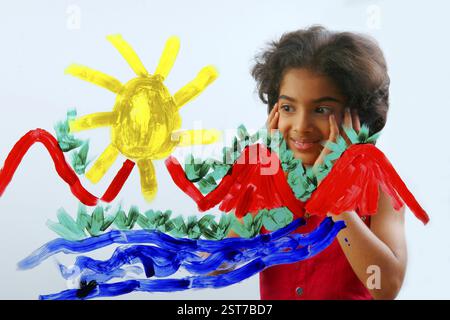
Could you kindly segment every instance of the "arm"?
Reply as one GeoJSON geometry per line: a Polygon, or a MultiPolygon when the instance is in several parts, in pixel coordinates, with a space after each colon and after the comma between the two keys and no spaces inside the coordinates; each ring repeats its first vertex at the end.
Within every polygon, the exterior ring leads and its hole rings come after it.
{"type": "Polygon", "coordinates": [[[370,292],[374,299],[394,299],[400,290],[405,276],[407,259],[407,251],[404,226],[404,215],[405,207],[397,211],[392,207],[390,199],[384,192],[380,192],[377,214],[372,216],[370,229],[355,212],[348,212],[337,215],[328,214],[334,221],[343,220],[348,227],[340,231],[337,237],[341,247],[354,271],[357,276],[370,292]],[[377,273],[376,269],[371,269],[370,265],[378,267],[381,282],[379,287],[373,285],[373,280],[377,273]]]}
{"type": "MultiPolygon", "coordinates": [[[[347,227],[339,232],[337,238],[341,247],[356,275],[370,292],[374,299],[394,299],[401,288],[406,271],[407,253],[404,225],[404,207],[398,211],[393,208],[389,196],[379,189],[378,209],[376,214],[371,217],[371,224],[370,229],[355,212],[345,212],[338,215],[327,214],[335,221],[342,220],[346,223],[347,227]],[[379,285],[374,281],[378,275],[380,280],[379,285]]],[[[347,107],[344,114],[344,125],[359,131],[361,127],[359,117],[356,112],[351,113],[347,107]]],[[[339,134],[339,128],[335,118],[330,116],[330,135],[329,140],[334,142],[339,134]]],[[[318,164],[322,162],[324,157],[331,151],[325,147],[317,161],[318,164]]],[[[343,135],[349,144],[349,139],[344,133],[343,135]]]]}

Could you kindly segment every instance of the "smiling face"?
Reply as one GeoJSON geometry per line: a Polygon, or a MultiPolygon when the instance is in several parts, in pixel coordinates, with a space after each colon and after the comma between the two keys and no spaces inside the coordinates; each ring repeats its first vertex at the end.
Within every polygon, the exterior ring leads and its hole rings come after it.
{"type": "Polygon", "coordinates": [[[286,71],[281,82],[277,107],[279,114],[278,128],[285,139],[290,150],[292,150],[295,158],[301,159],[303,164],[307,166],[312,166],[319,156],[323,148],[320,142],[324,142],[329,139],[330,131],[329,118],[332,113],[335,116],[338,126],[341,127],[346,99],[341,93],[331,78],[316,73],[307,69],[301,68],[297,68],[286,71]]]}

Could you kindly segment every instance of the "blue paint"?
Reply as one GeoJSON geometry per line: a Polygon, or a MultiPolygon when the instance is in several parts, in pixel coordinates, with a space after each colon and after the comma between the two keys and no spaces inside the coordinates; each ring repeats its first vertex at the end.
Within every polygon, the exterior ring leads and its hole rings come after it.
{"type": "Polygon", "coordinates": [[[114,244],[153,244],[163,249],[176,251],[188,249],[212,253],[217,250],[223,250],[229,248],[247,248],[254,247],[260,244],[276,240],[292,232],[306,223],[304,219],[296,219],[288,225],[269,234],[259,235],[253,238],[228,238],[221,240],[196,240],[184,238],[174,238],[157,230],[140,230],[124,231],[114,230],[96,237],[89,238],[79,241],[72,241],[59,238],[48,243],[35,251],[26,258],[18,263],[18,268],[22,270],[26,269],[30,269],[40,264],[41,262],[54,255],[61,252],[66,253],[83,253],[88,252],[114,244]]]}
{"type": "Polygon", "coordinates": [[[272,233],[258,236],[251,239],[229,238],[220,241],[208,240],[176,239],[157,231],[132,231],[122,232],[112,231],[101,236],[78,241],[71,241],[60,239],[49,242],[18,264],[21,269],[28,269],[36,266],[51,256],[59,252],[70,253],[88,252],[114,243],[127,244],[116,248],[110,259],[103,261],[84,256],[77,256],[75,266],[70,269],[60,265],[61,274],[66,278],[72,277],[75,269],[81,271],[82,288],[67,290],[54,294],[40,296],[40,299],[86,299],[115,296],[135,291],[156,292],[167,292],[206,288],[218,288],[235,284],[252,276],[273,265],[297,262],[320,253],[334,240],[337,234],[346,225],[341,221],[334,223],[331,218],[326,218],[317,229],[307,234],[292,233],[305,222],[301,219],[295,220],[287,226],[272,233]],[[114,278],[123,279],[132,272],[141,274],[142,270],[141,265],[147,279],[127,280],[111,283],[106,282],[114,278]],[[216,270],[224,262],[234,265],[236,269],[219,275],[211,276],[206,274],[216,270]],[[182,268],[193,275],[179,279],[157,279],[170,276],[182,268]],[[206,258],[200,257],[197,252],[207,252],[212,253],[206,258]]]}

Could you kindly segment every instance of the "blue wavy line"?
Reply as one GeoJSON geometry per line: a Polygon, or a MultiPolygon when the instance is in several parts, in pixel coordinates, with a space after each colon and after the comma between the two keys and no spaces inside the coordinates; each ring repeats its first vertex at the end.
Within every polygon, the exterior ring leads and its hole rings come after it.
{"type": "MultiPolygon", "coordinates": [[[[195,288],[217,288],[234,284],[250,277],[270,266],[280,264],[296,262],[314,256],[326,248],[335,238],[338,233],[346,225],[341,221],[334,223],[330,218],[326,218],[317,229],[308,234],[289,234],[278,232],[274,238],[274,233],[260,236],[250,239],[234,239],[233,243],[242,250],[228,248],[230,244],[225,245],[225,251],[212,253],[212,255],[204,260],[200,260],[193,252],[213,247],[221,250],[216,241],[197,240],[197,245],[195,249],[183,242],[179,242],[184,249],[167,253],[164,249],[139,245],[118,249],[108,261],[98,261],[85,257],[78,257],[76,265],[84,271],[88,271],[89,279],[103,280],[106,274],[114,274],[122,265],[134,263],[138,260],[143,264],[147,277],[154,276],[166,276],[176,272],[181,265],[193,273],[206,273],[216,270],[218,266],[225,261],[231,261],[235,263],[249,262],[234,270],[223,274],[212,276],[208,275],[192,276],[179,279],[147,279],[129,280],[113,283],[99,283],[84,297],[79,297],[79,290],[73,289],[54,294],[40,296],[40,299],[88,299],[96,297],[109,297],[128,293],[134,291],[157,292],[168,292],[184,290],[195,288]],[[300,242],[309,244],[305,246],[299,246],[300,242]],[[253,241],[259,237],[259,241],[253,241]],[[97,272],[98,278],[94,277],[97,272]],[[267,239],[271,239],[270,243],[267,239]]],[[[288,233],[297,229],[292,227],[292,223],[285,229],[288,233]]],[[[54,252],[59,251],[54,247],[54,252]]],[[[89,241],[89,246],[93,245],[89,241]]],[[[48,257],[51,252],[47,252],[48,257]]],[[[33,261],[43,261],[38,259],[33,261]]]]}
{"type": "Polygon", "coordinates": [[[62,252],[67,254],[72,253],[83,253],[92,251],[113,244],[142,244],[144,243],[153,244],[163,249],[179,251],[180,250],[191,250],[207,252],[213,252],[219,250],[224,250],[230,248],[249,248],[275,240],[295,230],[299,227],[305,224],[305,220],[300,218],[295,220],[285,227],[271,233],[257,236],[249,239],[241,238],[228,238],[221,240],[196,240],[184,238],[174,238],[157,230],[140,230],[124,231],[114,230],[96,237],[93,237],[79,241],[72,241],[64,239],[56,239],[44,245],[32,253],[27,257],[18,263],[18,268],[22,270],[26,269],[30,269],[38,265],[43,261],[56,254],[62,252]]]}

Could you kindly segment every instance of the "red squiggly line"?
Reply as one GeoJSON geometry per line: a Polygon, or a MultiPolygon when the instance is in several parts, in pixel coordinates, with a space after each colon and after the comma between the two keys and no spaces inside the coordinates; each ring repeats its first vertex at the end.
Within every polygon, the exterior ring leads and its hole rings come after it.
{"type": "Polygon", "coordinates": [[[286,179],[278,156],[270,151],[263,144],[255,144],[246,147],[233,165],[229,173],[225,175],[216,188],[204,196],[191,181],[187,178],[184,170],[176,158],[172,156],[168,157],[165,161],[166,167],[174,182],[179,188],[196,202],[200,211],[206,211],[214,207],[220,203],[219,209],[224,212],[228,212],[234,209],[236,217],[241,218],[248,212],[256,213],[262,209],[271,209],[286,206],[297,217],[302,217],[304,214],[304,203],[296,198],[286,179]],[[268,170],[265,175],[263,169],[269,169],[274,164],[276,168],[269,174],[268,170]],[[267,195],[266,197],[262,196],[258,198],[258,195],[267,195]]]}
{"type": "MultiPolygon", "coordinates": [[[[78,177],[74,171],[66,161],[64,154],[60,148],[56,139],[48,132],[42,129],[36,129],[30,131],[21,138],[14,146],[8,155],[6,159],[3,167],[0,171],[0,197],[10,182],[17,168],[30,147],[37,142],[42,143],[48,151],[53,161],[58,174],[70,187],[72,193],[76,197],[84,204],[89,206],[93,206],[97,204],[99,199],[86,190],[82,185],[78,177]]],[[[135,163],[127,159],[117,174],[101,199],[102,201],[109,202],[113,200],[120,191],[131,172],[135,163]]]]}

